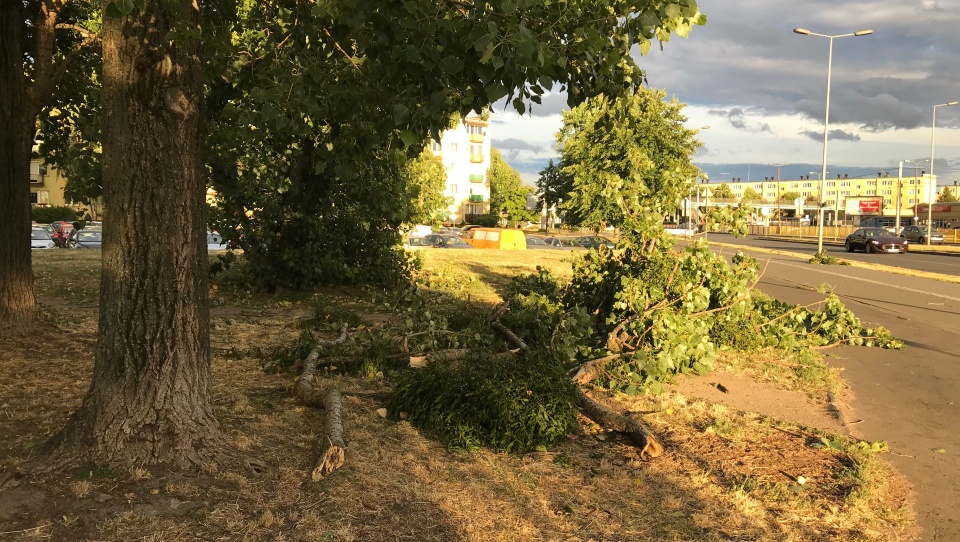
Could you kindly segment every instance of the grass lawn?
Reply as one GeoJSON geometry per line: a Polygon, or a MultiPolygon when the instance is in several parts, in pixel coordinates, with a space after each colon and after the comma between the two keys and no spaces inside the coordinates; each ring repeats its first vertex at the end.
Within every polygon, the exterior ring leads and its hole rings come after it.
{"type": "MultiPolygon", "coordinates": [[[[516,455],[489,452],[453,453],[406,422],[393,422],[377,414],[402,364],[342,361],[345,349],[399,352],[403,343],[413,354],[430,341],[450,341],[455,332],[414,334],[411,315],[456,323],[497,305],[500,290],[514,276],[543,266],[567,278],[574,253],[557,251],[423,250],[423,269],[416,281],[432,305],[412,310],[410,289],[330,288],[315,293],[269,295],[247,291],[234,268],[216,279],[210,291],[214,386],[217,414],[232,446],[270,465],[266,475],[227,471],[212,466],[192,477],[144,467],[125,472],[89,467],[63,475],[34,479],[0,494],[0,532],[4,540],[299,541],[699,540],[905,540],[915,534],[907,488],[900,476],[866,445],[811,428],[669,392],[658,396],[601,396],[607,404],[643,417],[667,446],[664,455],[652,460],[639,458],[635,446],[581,418],[577,431],[551,451],[516,455]],[[345,394],[346,466],[319,482],[309,482],[324,413],[301,405],[293,396],[290,348],[305,329],[332,338],[343,320],[352,323],[349,344],[328,354],[341,356],[321,365],[319,387],[337,385],[345,394]]],[[[88,387],[96,339],[99,251],[52,250],[34,254],[39,297],[50,320],[33,337],[0,348],[0,470],[17,466],[78,407],[88,387]]],[[[818,360],[805,361],[804,370],[765,351],[755,358],[727,357],[728,368],[822,399],[832,377],[818,360]]]]}

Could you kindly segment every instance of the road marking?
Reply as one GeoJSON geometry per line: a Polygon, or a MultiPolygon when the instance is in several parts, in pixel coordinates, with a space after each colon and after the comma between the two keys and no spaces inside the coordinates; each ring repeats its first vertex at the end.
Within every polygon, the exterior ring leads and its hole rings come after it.
{"type": "Polygon", "coordinates": [[[887,287],[894,288],[909,292],[928,295],[952,301],[960,302],[960,297],[955,297],[928,291],[894,284],[860,277],[854,277],[841,273],[812,268],[810,264],[801,266],[780,261],[775,261],[771,259],[770,263],[792,267],[803,270],[816,272],[839,277],[860,282],[879,285],[887,287]]]}

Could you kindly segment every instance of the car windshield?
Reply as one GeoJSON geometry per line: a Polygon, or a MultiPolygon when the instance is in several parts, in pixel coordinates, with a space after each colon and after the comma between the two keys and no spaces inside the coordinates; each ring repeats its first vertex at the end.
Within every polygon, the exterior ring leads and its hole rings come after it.
{"type": "Polygon", "coordinates": [[[889,237],[890,233],[886,230],[882,228],[868,228],[864,230],[864,237],[889,237]]]}
{"type": "Polygon", "coordinates": [[[546,246],[546,244],[544,240],[536,237],[528,237],[526,240],[528,245],[545,246],[546,246]]]}
{"type": "Polygon", "coordinates": [[[444,245],[449,246],[470,246],[460,238],[456,236],[444,236],[443,241],[444,245]]]}
{"type": "Polygon", "coordinates": [[[92,231],[88,232],[81,232],[77,234],[77,241],[89,241],[97,242],[101,241],[102,237],[102,232],[98,231],[92,231]]]}
{"type": "Polygon", "coordinates": [[[37,228],[32,229],[31,240],[50,240],[51,236],[43,229],[37,228]]]}
{"type": "Polygon", "coordinates": [[[419,237],[411,237],[408,244],[411,246],[430,246],[426,239],[419,237]]]}

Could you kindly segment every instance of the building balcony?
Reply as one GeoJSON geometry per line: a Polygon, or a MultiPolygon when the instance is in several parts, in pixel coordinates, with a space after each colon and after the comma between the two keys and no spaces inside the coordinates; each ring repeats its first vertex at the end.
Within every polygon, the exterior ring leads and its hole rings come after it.
{"type": "Polygon", "coordinates": [[[473,143],[480,143],[484,142],[485,134],[481,133],[477,134],[478,133],[471,133],[470,136],[470,142],[473,143]]]}
{"type": "Polygon", "coordinates": [[[44,176],[40,175],[30,174],[30,186],[44,186],[44,176]]]}
{"type": "Polygon", "coordinates": [[[472,194],[471,196],[470,194],[468,201],[472,203],[481,202],[485,201],[484,200],[484,196],[481,194],[472,194]]]}
{"type": "Polygon", "coordinates": [[[483,183],[485,180],[485,176],[482,174],[473,174],[469,175],[469,181],[472,183],[483,183]]]}
{"type": "Polygon", "coordinates": [[[477,154],[471,154],[469,159],[471,163],[483,163],[484,159],[483,155],[477,154]]]}

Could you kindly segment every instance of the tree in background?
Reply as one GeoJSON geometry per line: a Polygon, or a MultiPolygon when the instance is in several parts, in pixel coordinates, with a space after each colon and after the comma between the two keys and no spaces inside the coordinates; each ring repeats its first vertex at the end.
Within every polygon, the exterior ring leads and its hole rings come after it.
{"type": "Polygon", "coordinates": [[[536,219],[535,213],[527,209],[527,197],[532,191],[531,187],[524,185],[520,173],[508,164],[498,149],[491,148],[491,155],[490,168],[488,172],[491,194],[490,202],[491,214],[505,218],[515,227],[521,222],[536,219]]]}
{"type": "Polygon", "coordinates": [[[438,226],[442,223],[450,205],[452,198],[444,195],[447,177],[447,173],[441,158],[426,149],[415,159],[409,161],[406,168],[408,194],[407,199],[412,202],[414,207],[410,219],[411,224],[424,224],[438,226]]]}
{"type": "MultiPolygon", "coordinates": [[[[560,212],[561,204],[568,199],[573,186],[571,178],[563,173],[561,164],[550,160],[547,166],[539,172],[539,177],[536,184],[540,197],[537,203],[537,210],[541,212],[545,209],[550,213],[548,227],[552,227],[560,212]]],[[[564,219],[573,223],[577,223],[576,217],[564,215],[564,219]]]]}
{"type": "Polygon", "coordinates": [[[718,199],[731,199],[734,197],[733,193],[728,184],[724,183],[721,183],[713,189],[712,197],[718,199]]]}
{"type": "Polygon", "coordinates": [[[42,109],[55,101],[55,96],[63,86],[66,74],[76,68],[75,61],[98,37],[96,12],[99,4],[82,0],[46,0],[40,1],[0,0],[0,125],[0,337],[27,334],[32,326],[37,311],[30,246],[31,217],[29,180],[31,158],[38,119],[42,109]]]}
{"type": "Polygon", "coordinates": [[[959,201],[957,195],[952,191],[950,187],[944,187],[943,191],[939,195],[937,201],[940,202],[955,202],[959,201]]]}
{"type": "Polygon", "coordinates": [[[563,167],[561,171],[572,179],[571,199],[562,206],[578,214],[582,225],[598,229],[609,225],[640,230],[655,225],[662,227],[662,217],[674,212],[697,176],[699,169],[691,163],[692,155],[701,144],[694,138],[696,131],[687,129],[682,125],[687,119],[682,113],[683,104],[674,99],[667,102],[665,92],[657,89],[640,88],[622,97],[599,96],[565,113],[563,117],[564,124],[557,136],[563,167]]]}
{"type": "Polygon", "coordinates": [[[802,197],[800,193],[796,191],[784,191],[786,192],[781,192],[780,197],[778,201],[791,203],[798,198],[802,197]]]}
{"type": "Polygon", "coordinates": [[[762,195],[751,187],[749,187],[744,190],[741,202],[759,202],[763,201],[762,195]]]}

